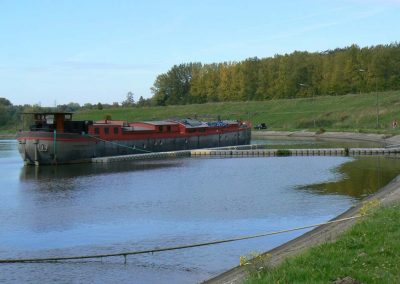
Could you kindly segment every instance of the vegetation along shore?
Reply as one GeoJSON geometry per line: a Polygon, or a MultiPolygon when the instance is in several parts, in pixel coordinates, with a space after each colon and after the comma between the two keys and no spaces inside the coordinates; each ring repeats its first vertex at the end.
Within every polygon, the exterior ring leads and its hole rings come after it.
{"type": "Polygon", "coordinates": [[[196,117],[200,119],[234,119],[249,120],[255,125],[262,122],[266,123],[269,130],[322,129],[332,131],[375,132],[396,133],[396,129],[391,128],[393,120],[400,119],[398,111],[400,91],[390,91],[390,92],[359,94],[353,94],[342,96],[322,96],[317,98],[293,99],[259,101],[213,103],[186,105],[177,105],[161,107],[119,108],[82,110],[76,113],[76,117],[80,119],[103,119],[107,116],[117,119],[132,121],[137,120],[152,120],[176,117],[196,117]],[[377,96],[379,101],[379,114],[377,110],[377,96]],[[377,117],[380,121],[377,126],[377,117]]]}
{"type": "MultiPolygon", "coordinates": [[[[367,216],[343,235],[335,243],[325,243],[309,250],[293,258],[288,258],[277,268],[269,267],[267,262],[263,268],[250,272],[250,276],[244,283],[361,283],[400,283],[400,257],[398,253],[400,249],[400,228],[398,224],[400,217],[400,203],[375,210],[370,210],[371,215],[367,216]]],[[[369,206],[367,202],[365,206],[369,206]]]]}
{"type": "MultiPolygon", "coordinates": [[[[255,123],[265,122],[272,129],[318,129],[362,131],[389,131],[393,121],[397,120],[398,96],[400,88],[400,72],[398,66],[400,55],[400,43],[391,44],[362,47],[356,45],[319,52],[296,52],[264,58],[249,58],[242,61],[205,64],[194,62],[171,66],[169,71],[157,76],[151,89],[154,96],[145,99],[141,95],[135,102],[135,93],[128,92],[124,101],[118,102],[116,97],[112,104],[98,102],[97,104],[73,102],[55,106],[58,111],[77,112],[80,119],[103,119],[109,115],[113,119],[138,120],[163,119],[177,117],[186,117],[236,119],[249,120],[255,123]]],[[[14,105],[6,98],[0,98],[0,132],[15,132],[20,122],[19,117],[22,112],[54,110],[54,108],[43,108],[40,103],[33,105],[14,105]]]]}
{"type": "MultiPolygon", "coordinates": [[[[86,120],[99,120],[109,117],[113,119],[133,121],[148,120],[153,120],[178,117],[183,118],[189,117],[208,120],[223,119],[234,119],[249,120],[255,125],[263,122],[267,124],[268,130],[276,130],[285,131],[309,129],[315,131],[345,131],[369,133],[381,133],[394,134],[398,133],[398,128],[392,128],[393,120],[400,120],[400,115],[398,111],[400,91],[389,91],[387,92],[360,94],[352,94],[341,96],[322,96],[317,98],[293,99],[259,101],[212,103],[185,105],[174,105],[161,107],[157,106],[149,107],[121,107],[97,109],[81,109],[75,112],[75,118],[86,120]],[[379,104],[379,112],[377,112],[377,96],[379,104]]],[[[0,133],[14,133],[23,125],[15,112],[12,118],[3,123],[0,128],[0,133]]]]}

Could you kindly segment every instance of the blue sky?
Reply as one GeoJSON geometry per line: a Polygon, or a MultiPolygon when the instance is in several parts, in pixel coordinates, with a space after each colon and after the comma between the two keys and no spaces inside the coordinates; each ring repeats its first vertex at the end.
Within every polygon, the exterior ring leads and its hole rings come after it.
{"type": "Polygon", "coordinates": [[[251,57],[264,58],[297,50],[320,51],[357,44],[361,47],[400,41],[400,0],[340,0],[334,1],[300,0],[296,1],[216,0],[195,1],[185,0],[154,1],[94,0],[77,1],[73,0],[32,0],[28,1],[0,0],[0,97],[7,97],[13,104],[40,103],[43,107],[72,102],[85,103],[110,103],[123,101],[129,91],[134,92],[136,101],[141,95],[146,98],[152,95],[150,89],[158,75],[167,71],[175,64],[190,62],[210,63],[228,61],[239,61],[251,57]]]}

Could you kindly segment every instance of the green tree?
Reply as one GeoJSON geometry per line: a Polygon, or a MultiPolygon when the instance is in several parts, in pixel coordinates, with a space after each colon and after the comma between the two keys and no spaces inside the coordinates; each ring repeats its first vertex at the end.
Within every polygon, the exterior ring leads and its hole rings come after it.
{"type": "Polygon", "coordinates": [[[133,92],[129,91],[126,96],[126,99],[121,103],[123,107],[131,107],[135,106],[134,96],[133,92]]]}
{"type": "Polygon", "coordinates": [[[137,106],[138,106],[142,107],[146,105],[146,100],[142,97],[144,96],[140,96],[139,100],[138,101],[137,106]]]}
{"type": "Polygon", "coordinates": [[[157,105],[180,104],[185,104],[191,101],[190,95],[190,91],[192,78],[192,72],[201,64],[197,63],[189,63],[187,64],[174,65],[167,73],[159,75],[156,79],[155,83],[151,89],[154,95],[154,101],[157,105]]]}
{"type": "Polygon", "coordinates": [[[153,95],[152,100],[156,105],[199,103],[218,101],[240,101],[287,98],[308,97],[323,95],[342,95],[357,92],[370,92],[376,90],[400,89],[400,46],[398,42],[392,44],[361,48],[356,45],[313,53],[298,51],[292,53],[261,59],[256,57],[247,59],[241,62],[207,64],[193,63],[174,65],[168,72],[158,76],[152,88],[153,95]],[[301,87],[300,84],[307,85],[307,88],[301,87]],[[360,69],[368,71],[363,74],[360,69]]]}

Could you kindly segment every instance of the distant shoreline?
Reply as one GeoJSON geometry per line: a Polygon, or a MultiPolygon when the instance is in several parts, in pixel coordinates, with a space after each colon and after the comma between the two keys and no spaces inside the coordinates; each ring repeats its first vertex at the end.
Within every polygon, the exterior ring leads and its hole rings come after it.
{"type": "Polygon", "coordinates": [[[16,134],[1,134],[0,132],[0,140],[16,139],[16,134]]]}
{"type": "MultiPolygon", "coordinates": [[[[309,131],[303,131],[252,131],[252,139],[273,137],[310,138],[342,139],[351,140],[358,140],[365,141],[378,142],[388,144],[400,144],[400,135],[396,136],[387,135],[383,134],[374,134],[350,132],[327,132],[319,134],[315,132],[309,131]]],[[[17,133],[0,133],[0,140],[12,139],[16,139],[17,133]]]]}

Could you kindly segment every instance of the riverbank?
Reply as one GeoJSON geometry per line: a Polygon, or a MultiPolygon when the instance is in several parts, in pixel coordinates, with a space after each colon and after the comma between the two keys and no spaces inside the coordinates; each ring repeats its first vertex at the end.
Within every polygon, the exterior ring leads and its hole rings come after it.
{"type": "MultiPolygon", "coordinates": [[[[371,208],[367,211],[369,215],[360,220],[333,243],[327,243],[310,249],[298,256],[286,259],[282,264],[274,268],[269,268],[267,262],[264,269],[254,272],[245,282],[246,284],[271,283],[331,283],[335,284],[364,283],[400,283],[400,253],[400,244],[399,240],[400,234],[399,222],[400,218],[400,202],[391,206],[380,207],[376,210],[371,208]]],[[[369,207],[375,203],[367,203],[369,207]]]]}
{"type": "MultiPolygon", "coordinates": [[[[256,131],[252,130],[252,139],[268,138],[275,137],[277,138],[282,137],[314,138],[337,139],[354,140],[376,142],[388,145],[400,144],[400,135],[380,134],[354,133],[356,132],[327,132],[321,133],[308,131],[304,130],[298,131],[256,131]]],[[[16,134],[0,133],[0,139],[16,139],[16,134]]]]}
{"type": "MultiPolygon", "coordinates": [[[[268,259],[268,267],[275,267],[283,262],[287,258],[298,254],[321,244],[334,242],[343,233],[353,226],[356,220],[349,220],[349,221],[324,225],[316,228],[295,239],[262,254],[260,259],[268,259]]],[[[346,133],[337,133],[329,132],[320,134],[302,131],[296,132],[257,131],[253,133],[255,138],[258,137],[296,137],[346,139],[369,141],[382,143],[385,145],[396,145],[400,144],[400,136],[391,136],[380,134],[346,133]]],[[[378,200],[384,206],[400,202],[400,175],[383,188],[373,195],[366,198],[360,203],[333,219],[334,220],[357,216],[365,203],[372,200],[378,200]]],[[[205,282],[206,283],[242,283],[249,275],[250,271],[254,271],[258,269],[257,264],[261,265],[258,261],[253,267],[245,266],[238,266],[219,275],[205,282]]]]}
{"type": "Polygon", "coordinates": [[[252,139],[269,138],[311,138],[334,139],[341,139],[350,140],[365,141],[381,143],[384,145],[396,145],[400,144],[400,135],[383,134],[367,133],[345,132],[325,132],[321,133],[302,130],[303,131],[252,131],[252,139]]]}
{"type": "Polygon", "coordinates": [[[9,140],[16,139],[16,134],[0,134],[0,140],[9,140]]]}
{"type": "Polygon", "coordinates": [[[352,94],[341,96],[317,96],[313,98],[282,99],[259,101],[233,102],[220,102],[200,104],[180,105],[172,105],[160,107],[114,108],[80,110],[74,114],[76,119],[87,120],[101,120],[108,116],[115,120],[141,121],[152,120],[162,120],[173,117],[187,118],[196,117],[201,120],[229,119],[250,121],[255,125],[265,122],[269,129],[284,131],[302,129],[311,129],[315,131],[350,131],[368,133],[379,133],[400,134],[399,128],[393,129],[392,122],[399,119],[397,103],[400,91],[374,93],[352,94]],[[377,94],[379,98],[379,125],[377,125],[376,100],[377,94]]]}

